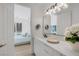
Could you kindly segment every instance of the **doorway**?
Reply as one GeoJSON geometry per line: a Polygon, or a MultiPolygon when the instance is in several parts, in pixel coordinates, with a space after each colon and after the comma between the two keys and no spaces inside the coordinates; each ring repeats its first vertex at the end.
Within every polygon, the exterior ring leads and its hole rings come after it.
{"type": "Polygon", "coordinates": [[[31,9],[27,7],[22,6],[18,4],[15,4],[14,7],[14,31],[15,45],[16,55],[19,56],[32,56],[32,50],[31,39],[32,41],[31,32],[31,9]]]}

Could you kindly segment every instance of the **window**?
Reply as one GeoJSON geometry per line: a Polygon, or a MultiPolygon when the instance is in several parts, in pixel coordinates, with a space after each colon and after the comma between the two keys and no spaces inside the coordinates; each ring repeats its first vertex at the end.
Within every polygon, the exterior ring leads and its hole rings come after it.
{"type": "Polygon", "coordinates": [[[53,14],[51,16],[51,27],[50,25],[51,29],[51,33],[56,33],[57,29],[56,31],[57,27],[57,15],[53,14]]]}
{"type": "Polygon", "coordinates": [[[15,32],[22,32],[22,23],[17,23],[13,26],[15,26],[14,29],[15,32]]]}
{"type": "Polygon", "coordinates": [[[52,33],[56,33],[56,25],[51,25],[51,31],[52,33]]]}

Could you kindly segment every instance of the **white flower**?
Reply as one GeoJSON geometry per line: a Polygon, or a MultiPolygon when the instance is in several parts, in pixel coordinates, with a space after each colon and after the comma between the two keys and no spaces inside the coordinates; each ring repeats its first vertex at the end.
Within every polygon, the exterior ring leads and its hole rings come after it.
{"type": "Polygon", "coordinates": [[[74,24],[76,25],[72,25],[71,27],[68,28],[68,26],[65,31],[65,37],[71,37],[73,35],[70,33],[74,33],[79,32],[79,24],[74,24]]]}
{"type": "Polygon", "coordinates": [[[69,31],[66,31],[65,33],[65,37],[72,37],[72,36],[69,31]]]}
{"type": "Polygon", "coordinates": [[[64,32],[69,31],[69,27],[68,26],[65,30],[66,31],[64,32]]]}
{"type": "Polygon", "coordinates": [[[73,33],[75,33],[79,31],[79,25],[74,25],[70,27],[70,31],[73,33]]]}

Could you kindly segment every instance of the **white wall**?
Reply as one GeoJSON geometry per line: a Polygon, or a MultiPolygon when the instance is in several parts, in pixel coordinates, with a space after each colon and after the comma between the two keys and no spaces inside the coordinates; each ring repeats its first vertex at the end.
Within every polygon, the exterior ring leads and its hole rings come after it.
{"type": "Polygon", "coordinates": [[[32,33],[33,37],[38,36],[38,37],[42,37],[42,23],[43,18],[40,7],[36,6],[38,7],[32,7],[32,33]],[[39,24],[41,25],[41,28],[38,30],[35,29],[35,27],[38,23],[39,24]]]}
{"type": "Polygon", "coordinates": [[[73,4],[72,4],[71,8],[72,6],[72,24],[79,24],[79,3],[75,3],[73,4]]]}
{"type": "Polygon", "coordinates": [[[31,9],[27,7],[22,6],[17,4],[15,4],[14,9],[14,22],[17,23],[22,23],[22,32],[23,34],[28,33],[30,34],[30,21],[31,13],[31,9]]]}
{"type": "Polygon", "coordinates": [[[2,56],[7,55],[15,55],[14,41],[14,5],[12,4],[0,4],[0,42],[2,41],[7,44],[3,47],[0,47],[0,55],[4,55],[2,56]]]}

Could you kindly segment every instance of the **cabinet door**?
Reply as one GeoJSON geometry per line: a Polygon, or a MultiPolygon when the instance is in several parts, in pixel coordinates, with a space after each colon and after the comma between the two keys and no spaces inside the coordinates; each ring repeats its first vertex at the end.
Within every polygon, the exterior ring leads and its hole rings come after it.
{"type": "Polygon", "coordinates": [[[42,42],[37,39],[34,39],[34,51],[37,56],[47,56],[49,54],[46,54],[43,50],[43,46],[44,46],[42,42]]]}
{"type": "Polygon", "coordinates": [[[41,41],[37,39],[35,39],[34,42],[35,43],[34,46],[34,50],[36,55],[39,56],[62,56],[64,54],[62,54],[54,49],[55,48],[52,48],[47,45],[41,41]]]}
{"type": "Polygon", "coordinates": [[[39,56],[40,52],[39,54],[39,44],[37,40],[38,39],[34,39],[34,51],[35,55],[39,56]]]}
{"type": "Polygon", "coordinates": [[[0,42],[4,42],[4,44],[7,44],[2,47],[0,47],[0,56],[3,55],[1,56],[8,55],[6,56],[11,55],[15,55],[14,46],[14,31],[13,33],[14,29],[14,25],[13,27],[14,23],[14,14],[13,10],[14,12],[13,5],[14,4],[0,4],[0,42]]]}
{"type": "Polygon", "coordinates": [[[47,54],[49,55],[47,56],[62,56],[64,55],[53,48],[49,47],[48,45],[44,44],[43,49],[43,51],[47,54]]]}
{"type": "Polygon", "coordinates": [[[51,56],[61,56],[62,54],[54,49],[55,48],[52,48],[46,44],[39,40],[41,46],[40,47],[41,51],[44,53],[43,57],[44,55],[51,56]]]}
{"type": "MultiPolygon", "coordinates": [[[[2,42],[6,42],[6,40],[4,38],[4,13],[3,8],[3,4],[0,4],[0,45],[2,45],[2,42]]],[[[7,46],[6,45],[1,47],[0,48],[0,57],[2,54],[2,56],[7,54],[7,48],[6,50],[7,46]]]]}

